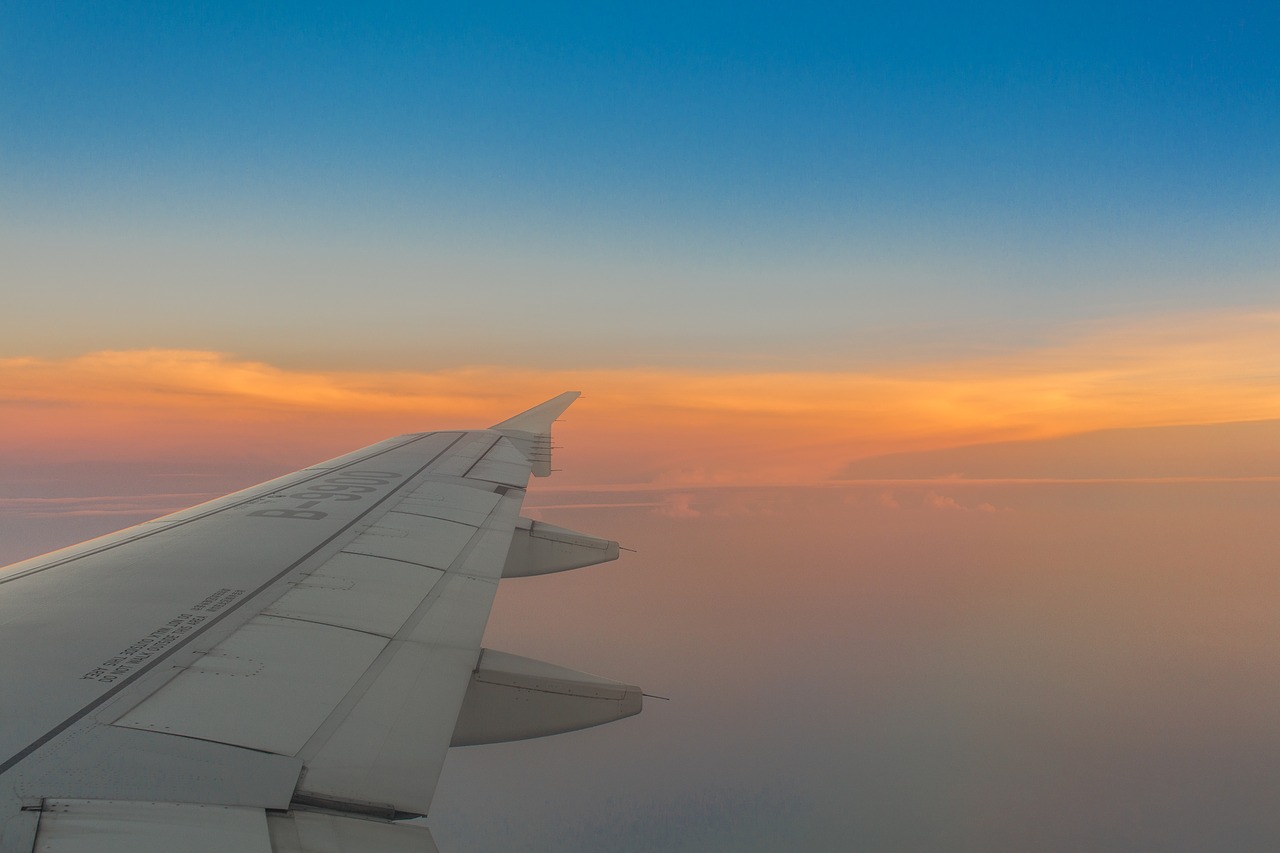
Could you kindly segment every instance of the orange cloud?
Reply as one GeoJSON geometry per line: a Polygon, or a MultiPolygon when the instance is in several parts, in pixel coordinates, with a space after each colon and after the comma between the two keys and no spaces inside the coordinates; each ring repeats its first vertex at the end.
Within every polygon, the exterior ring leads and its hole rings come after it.
{"type": "Polygon", "coordinates": [[[711,483],[816,481],[829,476],[851,459],[876,453],[926,449],[984,441],[1048,437],[1104,428],[1280,418],[1280,311],[1174,317],[1081,328],[1058,345],[943,363],[901,365],[876,371],[740,372],[596,369],[547,371],[497,366],[439,371],[315,371],[288,369],[211,352],[152,350],[92,353],[69,359],[10,358],[0,361],[0,440],[8,455],[50,458],[207,453],[256,454],[299,465],[395,434],[432,428],[488,425],[564,389],[577,388],[587,392],[558,429],[564,483],[621,482],[711,483]]]}
{"type": "Polygon", "coordinates": [[[701,511],[694,506],[694,495],[686,493],[671,493],[666,495],[661,505],[655,508],[654,512],[665,517],[677,519],[685,519],[698,518],[702,515],[701,511]]]}
{"type": "Polygon", "coordinates": [[[954,498],[937,493],[933,491],[928,491],[924,497],[924,505],[930,508],[942,510],[962,510],[963,508],[954,498]]]}

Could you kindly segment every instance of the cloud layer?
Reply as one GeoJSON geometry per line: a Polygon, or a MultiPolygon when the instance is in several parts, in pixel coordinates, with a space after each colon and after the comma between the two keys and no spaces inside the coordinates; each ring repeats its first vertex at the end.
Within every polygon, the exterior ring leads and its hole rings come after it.
{"type": "Polygon", "coordinates": [[[13,358],[0,360],[0,438],[11,460],[180,457],[203,453],[239,453],[299,465],[395,434],[435,428],[485,426],[567,388],[587,391],[558,428],[562,462],[573,462],[561,483],[667,483],[815,482],[837,474],[851,459],[993,441],[1049,438],[1102,429],[1280,418],[1280,312],[1180,316],[1075,329],[1057,345],[947,363],[900,365],[876,371],[720,372],[598,369],[543,371],[493,365],[441,371],[325,371],[289,369],[220,353],[182,350],[103,351],[65,359],[13,358]]]}

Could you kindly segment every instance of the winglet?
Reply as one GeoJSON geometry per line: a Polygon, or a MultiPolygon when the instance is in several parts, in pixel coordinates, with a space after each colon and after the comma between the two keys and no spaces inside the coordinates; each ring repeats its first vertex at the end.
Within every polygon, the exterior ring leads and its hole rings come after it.
{"type": "Polygon", "coordinates": [[[551,473],[551,430],[553,422],[579,397],[581,392],[571,390],[491,427],[507,436],[532,464],[532,474],[543,478],[551,473]]]}
{"type": "Polygon", "coordinates": [[[578,391],[568,391],[491,427],[491,429],[502,431],[515,431],[549,435],[552,423],[582,394],[578,391]]]}

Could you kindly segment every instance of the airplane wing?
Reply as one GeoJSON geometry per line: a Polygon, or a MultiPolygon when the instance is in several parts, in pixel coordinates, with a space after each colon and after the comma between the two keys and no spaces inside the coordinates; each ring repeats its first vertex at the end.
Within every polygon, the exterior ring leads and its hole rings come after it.
{"type": "Polygon", "coordinates": [[[617,559],[618,544],[524,518],[519,513],[529,476],[550,474],[550,425],[578,395],[571,391],[489,429],[403,435],[214,501],[0,570],[0,850],[4,853],[107,851],[229,851],[293,853],[435,850],[428,829],[413,819],[427,814],[448,747],[534,737],[599,724],[640,712],[639,688],[480,646],[499,579],[558,571],[617,559]]]}

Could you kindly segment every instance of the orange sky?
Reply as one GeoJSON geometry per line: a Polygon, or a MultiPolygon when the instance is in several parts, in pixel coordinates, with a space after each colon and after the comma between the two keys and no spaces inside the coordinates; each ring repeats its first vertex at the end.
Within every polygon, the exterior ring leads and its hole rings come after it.
{"type": "Polygon", "coordinates": [[[702,372],[647,369],[548,371],[495,366],[437,371],[359,372],[289,370],[220,353],[174,350],[94,352],[68,359],[12,358],[0,360],[0,441],[8,458],[24,460],[239,454],[299,465],[395,434],[441,427],[485,426],[567,388],[586,392],[556,432],[570,470],[557,482],[804,482],[825,479],[851,459],[879,453],[1075,433],[1094,429],[1280,418],[1280,312],[1175,316],[1076,328],[1054,345],[941,363],[909,364],[868,372],[702,372]]]}

